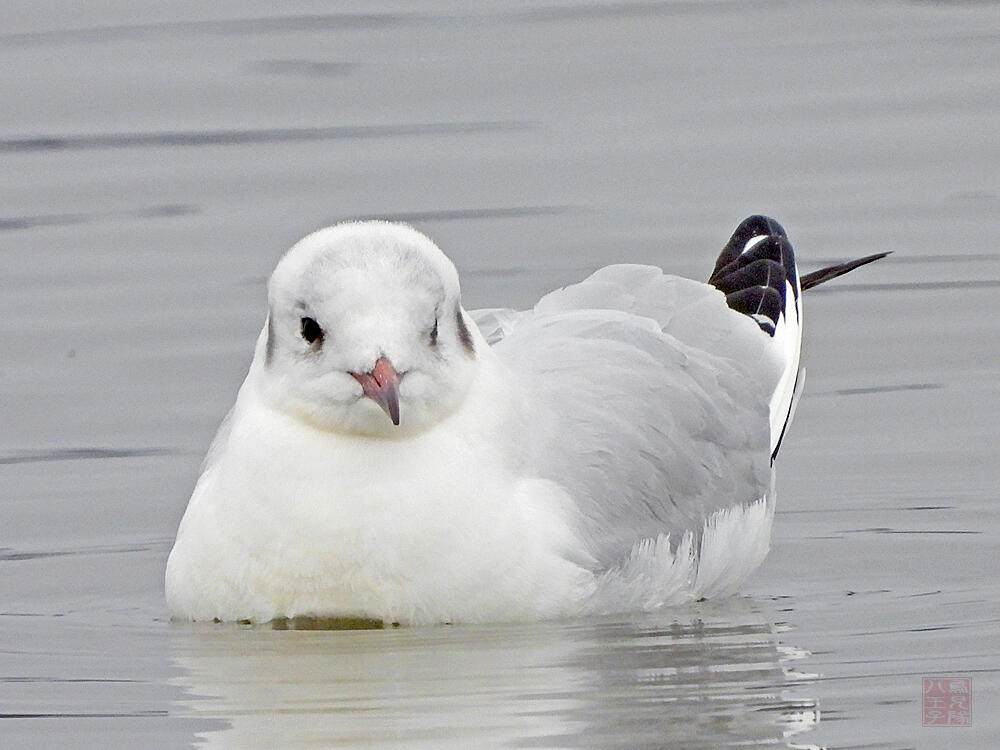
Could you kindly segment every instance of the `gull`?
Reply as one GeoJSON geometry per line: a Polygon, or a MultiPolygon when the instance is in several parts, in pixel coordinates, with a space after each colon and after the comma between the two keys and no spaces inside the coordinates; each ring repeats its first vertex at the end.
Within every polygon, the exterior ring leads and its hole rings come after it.
{"type": "Polygon", "coordinates": [[[348,222],[319,230],[299,241],[281,258],[268,283],[268,310],[248,374],[205,459],[168,560],[164,589],[174,619],[265,622],[290,618],[362,618],[397,624],[520,621],[642,611],[733,593],[768,553],[775,501],[774,464],[803,383],[799,365],[803,290],[885,256],[885,252],[799,276],[785,230],[768,216],[744,219],[724,248],[707,283],[676,277],[647,265],[613,265],[543,297],[531,310],[464,310],[456,267],[430,239],[408,225],[378,221],[348,222]]]}

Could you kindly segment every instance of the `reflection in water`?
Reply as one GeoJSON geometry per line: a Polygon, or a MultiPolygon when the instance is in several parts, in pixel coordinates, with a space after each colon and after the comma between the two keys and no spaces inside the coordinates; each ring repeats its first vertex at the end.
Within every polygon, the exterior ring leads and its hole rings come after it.
{"type": "Polygon", "coordinates": [[[789,746],[791,736],[814,726],[819,719],[815,701],[793,695],[807,682],[789,664],[806,653],[780,644],[778,627],[760,613],[758,604],[737,599],[697,605],[628,622],[600,620],[516,626],[289,632],[233,626],[173,626],[173,659],[185,674],[178,681],[188,697],[176,712],[226,720],[230,727],[204,736],[205,747],[426,747],[699,748],[789,746]]]}

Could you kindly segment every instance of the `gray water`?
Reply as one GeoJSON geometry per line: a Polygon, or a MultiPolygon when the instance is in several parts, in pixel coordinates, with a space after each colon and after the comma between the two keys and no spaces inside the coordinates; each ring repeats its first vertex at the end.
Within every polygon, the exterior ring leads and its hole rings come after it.
{"type": "Polygon", "coordinates": [[[1000,6],[994,3],[526,2],[465,3],[175,2],[72,4],[38,0],[6,3],[0,11],[0,551],[0,748],[66,747],[715,748],[720,747],[989,748],[1000,734],[1000,609],[997,421],[1000,416],[1000,252],[1000,6]],[[283,249],[312,229],[346,217],[385,216],[409,220],[436,239],[461,269],[466,307],[522,305],[611,261],[651,262],[681,275],[704,278],[736,222],[754,211],[772,214],[787,227],[805,271],[836,260],[891,249],[892,257],[806,296],[806,391],[779,460],[779,500],[772,554],[738,597],[639,617],[509,626],[313,632],[170,624],[162,596],[162,568],[205,450],[243,377],[264,312],[264,281],[283,249]],[[964,676],[972,680],[972,727],[921,727],[921,676],[964,676]]]}

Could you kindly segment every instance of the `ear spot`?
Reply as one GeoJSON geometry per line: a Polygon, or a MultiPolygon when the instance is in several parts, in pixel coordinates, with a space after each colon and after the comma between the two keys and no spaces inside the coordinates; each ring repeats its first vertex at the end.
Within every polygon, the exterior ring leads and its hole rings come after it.
{"type": "Polygon", "coordinates": [[[470,356],[474,356],[475,352],[474,343],[471,334],[466,326],[460,306],[456,308],[456,320],[458,335],[460,341],[463,347],[470,356]]]}
{"type": "Polygon", "coordinates": [[[435,314],[435,318],[433,326],[429,334],[430,344],[433,348],[437,345],[438,335],[438,318],[435,314]]]}
{"type": "Polygon", "coordinates": [[[272,316],[269,314],[266,321],[267,333],[265,355],[265,364],[270,366],[274,358],[275,347],[276,347],[272,316]]]}

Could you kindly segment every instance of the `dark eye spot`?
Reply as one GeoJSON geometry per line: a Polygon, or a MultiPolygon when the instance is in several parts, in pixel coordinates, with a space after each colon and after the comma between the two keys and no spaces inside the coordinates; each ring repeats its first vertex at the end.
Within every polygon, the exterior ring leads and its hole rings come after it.
{"type": "Polygon", "coordinates": [[[438,320],[436,316],[435,318],[434,325],[430,332],[430,346],[436,346],[438,337],[438,320]]]}
{"type": "Polygon", "coordinates": [[[322,344],[324,334],[322,329],[314,319],[309,317],[303,317],[301,320],[301,335],[304,340],[311,345],[318,346],[322,344]]]}

